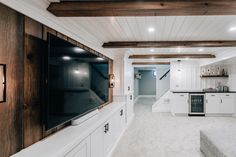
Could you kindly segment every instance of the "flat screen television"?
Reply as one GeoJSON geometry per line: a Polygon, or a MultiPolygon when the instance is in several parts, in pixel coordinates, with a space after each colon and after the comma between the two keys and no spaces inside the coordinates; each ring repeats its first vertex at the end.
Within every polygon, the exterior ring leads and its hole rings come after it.
{"type": "Polygon", "coordinates": [[[96,109],[101,105],[108,101],[109,82],[108,78],[109,74],[109,65],[107,60],[85,50],[79,47],[48,33],[48,49],[44,64],[45,66],[44,70],[45,86],[45,109],[46,109],[44,118],[45,120],[45,129],[48,130],[53,128],[63,123],[68,122],[74,119],[84,115],[96,109]]]}

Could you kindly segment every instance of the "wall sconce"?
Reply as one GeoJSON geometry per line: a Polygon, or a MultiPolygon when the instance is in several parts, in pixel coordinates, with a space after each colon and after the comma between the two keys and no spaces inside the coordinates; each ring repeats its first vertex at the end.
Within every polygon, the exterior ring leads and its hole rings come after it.
{"type": "Polygon", "coordinates": [[[109,74],[109,88],[114,88],[115,84],[115,78],[114,74],[109,74]]]}
{"type": "Polygon", "coordinates": [[[0,64],[0,103],[5,102],[6,102],[6,65],[4,64],[0,64]]]}

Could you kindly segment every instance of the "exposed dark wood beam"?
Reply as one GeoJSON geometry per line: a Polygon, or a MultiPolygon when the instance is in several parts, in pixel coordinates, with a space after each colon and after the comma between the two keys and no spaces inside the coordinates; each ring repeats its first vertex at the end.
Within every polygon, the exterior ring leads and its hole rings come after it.
{"type": "Polygon", "coordinates": [[[49,5],[48,10],[57,16],[64,17],[70,17],[93,16],[178,16],[201,15],[236,15],[236,0],[160,0],[152,1],[144,0],[142,1],[117,1],[113,2],[109,1],[100,1],[96,2],[92,1],[81,2],[83,1],[59,2],[54,2],[49,5]]]}
{"type": "Polygon", "coordinates": [[[129,58],[132,59],[162,59],[177,58],[185,58],[194,59],[209,58],[216,58],[216,56],[211,54],[148,54],[144,55],[130,55],[129,58]]]}
{"type": "Polygon", "coordinates": [[[170,62],[133,62],[132,65],[170,65],[170,62]]]}
{"type": "Polygon", "coordinates": [[[123,42],[117,41],[119,42],[108,42],[103,44],[103,47],[106,48],[174,48],[179,47],[183,48],[198,47],[232,47],[236,46],[236,41],[232,40],[227,40],[229,41],[139,41],[123,42]]]}

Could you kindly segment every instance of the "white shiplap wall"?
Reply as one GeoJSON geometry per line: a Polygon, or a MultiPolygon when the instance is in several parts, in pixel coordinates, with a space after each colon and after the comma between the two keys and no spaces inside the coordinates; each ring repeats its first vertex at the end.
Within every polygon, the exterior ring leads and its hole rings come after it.
{"type": "Polygon", "coordinates": [[[180,62],[171,62],[170,69],[171,70],[170,77],[170,88],[172,91],[175,90],[200,90],[201,88],[200,69],[199,63],[196,61],[182,61],[180,62]]]}

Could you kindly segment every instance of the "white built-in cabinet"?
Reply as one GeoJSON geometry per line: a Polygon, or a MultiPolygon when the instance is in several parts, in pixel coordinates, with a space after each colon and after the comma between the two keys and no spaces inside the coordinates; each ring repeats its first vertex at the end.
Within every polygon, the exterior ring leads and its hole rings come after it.
{"type": "Polygon", "coordinates": [[[70,151],[65,157],[90,157],[91,150],[90,149],[90,137],[88,137],[85,139],[79,144],[70,151]]]}
{"type": "Polygon", "coordinates": [[[189,98],[189,94],[187,93],[175,93],[174,92],[173,97],[172,101],[173,101],[172,105],[173,103],[172,108],[172,113],[177,114],[188,114],[188,110],[189,104],[188,102],[189,98]]]}
{"type": "Polygon", "coordinates": [[[82,123],[74,126],[70,126],[55,134],[24,149],[10,157],[73,157],[109,157],[119,140],[126,127],[126,104],[122,102],[113,102],[112,104],[108,105],[101,109],[98,113],[86,120],[82,123]]]}
{"type": "MultiPolygon", "coordinates": [[[[213,114],[217,115],[217,114],[221,115],[226,114],[224,115],[232,114],[234,113],[235,99],[235,93],[206,93],[205,96],[206,102],[205,104],[206,114],[213,114]]],[[[173,93],[172,100],[172,113],[175,114],[188,114],[189,110],[189,94],[187,93],[173,93]]]]}
{"type": "Polygon", "coordinates": [[[206,96],[206,113],[209,114],[232,114],[234,113],[235,95],[234,93],[207,93],[206,96]]]}
{"type": "Polygon", "coordinates": [[[91,135],[91,157],[104,157],[108,156],[111,151],[111,150],[115,143],[118,139],[125,127],[125,108],[123,107],[117,111],[102,125],[95,130],[91,135]]]}

